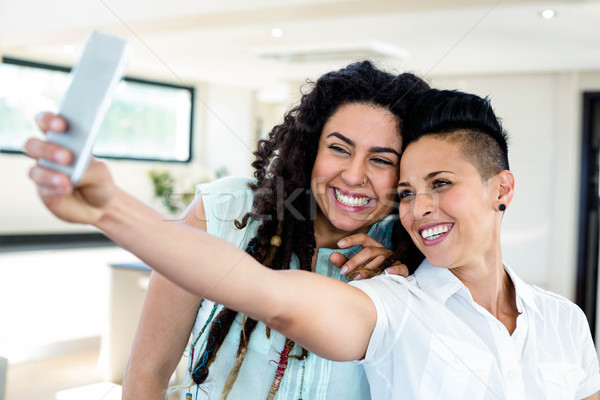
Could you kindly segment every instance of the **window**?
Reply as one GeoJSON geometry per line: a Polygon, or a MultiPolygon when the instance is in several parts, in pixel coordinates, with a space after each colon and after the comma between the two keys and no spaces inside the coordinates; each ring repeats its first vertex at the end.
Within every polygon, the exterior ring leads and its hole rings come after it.
{"type": "MultiPolygon", "coordinates": [[[[186,162],[191,160],[191,149],[194,96],[194,89],[190,87],[125,77],[119,84],[111,106],[108,111],[98,135],[94,148],[94,154],[99,157],[123,159],[158,161],[186,162]]],[[[0,153],[22,153],[23,144],[27,138],[34,136],[42,137],[34,122],[34,116],[40,111],[45,110],[56,111],[60,100],[70,81],[69,68],[37,63],[5,57],[0,65],[0,153]]]]}

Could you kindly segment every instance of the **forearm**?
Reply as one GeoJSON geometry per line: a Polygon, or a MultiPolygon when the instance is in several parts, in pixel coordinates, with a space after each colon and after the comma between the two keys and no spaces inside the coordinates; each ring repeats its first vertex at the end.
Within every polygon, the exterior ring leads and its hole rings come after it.
{"type": "Polygon", "coordinates": [[[197,296],[209,299],[250,316],[271,326],[321,356],[337,360],[349,360],[363,357],[375,321],[375,309],[368,296],[359,290],[341,282],[305,271],[275,271],[263,266],[248,254],[227,242],[202,231],[173,222],[163,220],[160,215],[120,190],[107,207],[96,226],[121,246],[130,251],[167,278],[197,296]]]}
{"type": "Polygon", "coordinates": [[[246,253],[223,240],[201,231],[167,219],[123,191],[119,191],[106,207],[102,217],[94,224],[119,245],[133,253],[159,273],[186,290],[201,298],[207,298],[253,316],[258,319],[268,320],[270,316],[269,297],[278,296],[278,290],[265,285],[273,271],[262,266],[246,253]]]}
{"type": "Polygon", "coordinates": [[[123,381],[122,396],[122,400],[164,400],[170,376],[166,376],[150,371],[143,370],[138,368],[125,376],[123,381]]]}

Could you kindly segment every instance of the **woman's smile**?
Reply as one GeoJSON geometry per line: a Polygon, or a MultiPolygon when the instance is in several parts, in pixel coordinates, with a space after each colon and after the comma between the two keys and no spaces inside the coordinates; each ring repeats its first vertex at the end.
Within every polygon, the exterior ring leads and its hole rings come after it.
{"type": "Polygon", "coordinates": [[[349,192],[343,190],[339,188],[332,188],[332,190],[335,200],[348,211],[354,211],[352,210],[360,211],[366,208],[372,203],[374,203],[374,199],[370,197],[359,194],[349,192]]]}
{"type": "Polygon", "coordinates": [[[437,223],[433,224],[429,224],[423,227],[419,228],[419,232],[421,236],[423,243],[427,246],[432,246],[437,244],[443,241],[448,235],[452,228],[453,228],[454,224],[450,223],[437,223]]]}

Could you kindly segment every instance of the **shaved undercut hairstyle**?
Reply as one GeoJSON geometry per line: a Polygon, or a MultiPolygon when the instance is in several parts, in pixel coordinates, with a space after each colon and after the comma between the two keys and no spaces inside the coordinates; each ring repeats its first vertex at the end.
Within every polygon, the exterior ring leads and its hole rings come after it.
{"type": "Polygon", "coordinates": [[[509,170],[507,136],[493,110],[489,99],[458,91],[432,89],[422,94],[414,104],[405,124],[403,148],[424,136],[432,135],[443,140],[459,144],[461,154],[476,167],[484,181],[504,170],[509,170]]]}

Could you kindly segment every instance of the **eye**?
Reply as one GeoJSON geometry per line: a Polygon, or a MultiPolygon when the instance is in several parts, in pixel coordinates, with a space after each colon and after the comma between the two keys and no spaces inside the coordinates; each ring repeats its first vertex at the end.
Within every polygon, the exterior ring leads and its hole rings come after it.
{"type": "Polygon", "coordinates": [[[401,202],[409,200],[410,195],[411,196],[414,196],[414,193],[411,191],[407,189],[400,189],[398,192],[399,197],[401,202]]]}
{"type": "Polygon", "coordinates": [[[350,153],[343,148],[337,145],[330,145],[329,148],[330,149],[337,153],[344,154],[348,154],[350,153]]]}
{"type": "Polygon", "coordinates": [[[389,160],[377,157],[375,158],[373,158],[372,161],[378,164],[384,165],[388,165],[391,166],[395,164],[389,160]]]}
{"type": "Polygon", "coordinates": [[[440,188],[451,184],[451,182],[447,180],[439,179],[436,180],[432,182],[434,183],[432,184],[433,188],[440,188]]]}

